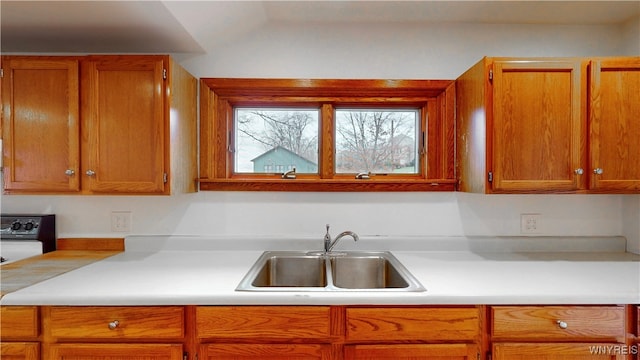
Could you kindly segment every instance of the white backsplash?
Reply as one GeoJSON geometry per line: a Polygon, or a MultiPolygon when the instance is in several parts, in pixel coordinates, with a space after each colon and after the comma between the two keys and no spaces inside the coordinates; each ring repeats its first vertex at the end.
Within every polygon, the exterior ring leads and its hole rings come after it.
{"type": "Polygon", "coordinates": [[[540,236],[629,236],[637,233],[638,222],[632,218],[640,219],[640,195],[484,195],[448,192],[428,193],[298,193],[276,192],[200,192],[200,193],[167,197],[129,196],[2,196],[2,213],[56,213],[59,237],[80,237],[84,236],[113,237],[128,235],[111,231],[111,211],[130,211],[132,215],[132,234],[149,235],[234,235],[323,237],[325,224],[329,223],[334,234],[347,229],[355,231],[364,236],[387,235],[418,236],[520,236],[520,213],[541,213],[540,236]]]}

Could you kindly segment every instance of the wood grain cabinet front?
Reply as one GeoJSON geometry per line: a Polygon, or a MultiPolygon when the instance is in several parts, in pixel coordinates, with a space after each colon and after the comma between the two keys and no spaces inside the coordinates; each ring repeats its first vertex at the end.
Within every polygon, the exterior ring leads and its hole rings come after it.
{"type": "Polygon", "coordinates": [[[344,360],[474,360],[478,359],[480,353],[477,345],[473,344],[409,344],[407,345],[346,345],[344,352],[344,360]]]}
{"type": "Polygon", "coordinates": [[[127,339],[147,340],[152,339],[182,339],[185,333],[184,314],[183,307],[177,306],[173,307],[50,307],[48,335],[58,340],[73,340],[104,339],[111,340],[118,339],[122,340],[127,339]]]}
{"type": "Polygon", "coordinates": [[[332,312],[330,306],[200,306],[195,309],[196,335],[199,346],[199,359],[236,360],[263,359],[267,360],[286,359],[331,360],[340,358],[333,355],[337,352],[332,344],[332,312]]]}
{"type": "Polygon", "coordinates": [[[552,193],[575,192],[602,193],[640,193],[640,123],[636,120],[640,114],[640,58],[488,58],[483,59],[458,78],[456,82],[457,174],[459,191],[487,193],[552,193]]]}
{"type": "Polygon", "coordinates": [[[435,342],[440,341],[474,341],[479,337],[480,327],[480,311],[475,307],[464,307],[440,308],[436,307],[398,308],[346,308],[346,342],[415,341],[435,342]]]}
{"type": "Polygon", "coordinates": [[[603,343],[561,343],[553,344],[531,343],[499,343],[493,345],[493,360],[542,360],[627,360],[627,355],[615,354],[613,350],[617,344],[603,343]],[[612,349],[610,354],[607,349],[612,349]]]}
{"type": "Polygon", "coordinates": [[[270,341],[311,339],[329,341],[331,336],[330,319],[330,307],[326,306],[208,306],[196,308],[196,334],[199,339],[252,340],[270,341]]]}
{"type": "Polygon", "coordinates": [[[0,358],[4,359],[19,360],[39,360],[41,347],[40,338],[40,320],[38,307],[33,306],[0,306],[0,358]]]}
{"type": "Polygon", "coordinates": [[[4,187],[5,191],[64,192],[78,192],[80,188],[79,175],[80,156],[79,77],[79,57],[37,57],[2,57],[2,67],[4,75],[0,79],[2,90],[2,122],[4,187]]]}
{"type": "Polygon", "coordinates": [[[4,193],[165,194],[196,191],[197,168],[196,139],[197,80],[166,55],[90,55],[73,57],[6,56],[2,58],[5,75],[2,79],[3,128],[5,176],[4,193]]]}
{"type": "Polygon", "coordinates": [[[345,360],[372,359],[453,360],[453,359],[466,360],[476,359],[480,356],[479,343],[481,328],[481,313],[478,307],[348,307],[346,311],[346,328],[344,354],[345,360]]]}
{"type": "Polygon", "coordinates": [[[38,338],[40,328],[39,324],[40,322],[38,306],[0,306],[0,338],[4,340],[6,339],[33,340],[38,338]]]}
{"type": "Polygon", "coordinates": [[[493,359],[498,360],[529,359],[566,360],[628,360],[630,346],[626,346],[626,334],[625,327],[626,319],[624,306],[496,306],[491,308],[491,334],[493,359]]]}
{"type": "Polygon", "coordinates": [[[330,345],[308,344],[249,344],[244,343],[240,344],[201,344],[198,359],[207,360],[253,360],[257,359],[266,360],[326,360],[339,359],[336,357],[332,357],[332,348],[330,345]]]}
{"type": "Polygon", "coordinates": [[[120,360],[183,360],[183,346],[180,344],[56,344],[51,346],[50,353],[48,359],[55,360],[73,360],[77,359],[90,360],[103,360],[107,359],[120,360]]]}
{"type": "Polygon", "coordinates": [[[0,358],[8,360],[40,360],[40,343],[34,342],[2,342],[0,345],[0,358]]]}
{"type": "Polygon", "coordinates": [[[640,192],[640,119],[640,57],[593,60],[591,64],[590,78],[589,127],[589,149],[590,159],[588,172],[590,176],[590,189],[605,192],[611,191],[636,193],[640,192]]]}
{"type": "Polygon", "coordinates": [[[498,306],[492,308],[492,339],[498,340],[533,341],[541,340],[552,341],[616,341],[624,342],[625,336],[625,311],[624,306],[498,306]]]}
{"type": "Polygon", "coordinates": [[[184,307],[177,306],[46,306],[42,308],[43,328],[43,359],[61,360],[74,359],[100,360],[105,359],[132,360],[144,359],[153,360],[183,360],[186,332],[184,307]]]}

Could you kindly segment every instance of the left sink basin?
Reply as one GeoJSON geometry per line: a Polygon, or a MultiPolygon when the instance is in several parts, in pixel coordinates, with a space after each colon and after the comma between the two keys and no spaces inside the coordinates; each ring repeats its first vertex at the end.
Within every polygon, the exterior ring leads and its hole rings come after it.
{"type": "Polygon", "coordinates": [[[323,256],[301,254],[298,252],[272,252],[266,252],[259,258],[238,287],[238,290],[259,290],[257,289],[280,290],[284,291],[289,290],[301,291],[306,288],[317,289],[323,288],[327,286],[327,281],[326,262],[323,256]]]}

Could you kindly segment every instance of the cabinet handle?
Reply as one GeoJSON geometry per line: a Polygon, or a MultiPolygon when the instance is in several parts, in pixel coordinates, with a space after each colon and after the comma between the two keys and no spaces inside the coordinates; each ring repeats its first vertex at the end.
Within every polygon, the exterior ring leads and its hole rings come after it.
{"type": "Polygon", "coordinates": [[[115,320],[111,322],[108,325],[108,326],[110,330],[115,330],[119,325],[119,321],[117,320],[115,320]]]}
{"type": "Polygon", "coordinates": [[[92,170],[87,170],[86,173],[87,176],[94,176],[95,174],[96,173],[92,170]]]}
{"type": "Polygon", "coordinates": [[[73,176],[75,173],[75,171],[71,169],[67,169],[65,172],[65,175],[69,176],[73,176]]]}
{"type": "Polygon", "coordinates": [[[582,175],[584,174],[584,170],[581,168],[577,168],[579,169],[575,169],[574,172],[574,173],[578,175],[582,175]]]}
{"type": "Polygon", "coordinates": [[[568,324],[566,322],[559,320],[557,320],[557,324],[560,329],[566,329],[568,328],[568,324]]]}
{"type": "Polygon", "coordinates": [[[603,170],[602,168],[595,168],[593,172],[595,173],[593,174],[602,175],[604,171],[603,170]]]}

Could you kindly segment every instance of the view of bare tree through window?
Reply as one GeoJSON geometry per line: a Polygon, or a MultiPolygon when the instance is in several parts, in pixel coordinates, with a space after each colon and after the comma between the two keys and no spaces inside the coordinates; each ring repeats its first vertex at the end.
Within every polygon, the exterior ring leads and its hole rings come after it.
{"type": "Polygon", "coordinates": [[[297,173],[317,173],[318,153],[319,109],[277,109],[255,108],[236,108],[235,115],[236,140],[235,153],[235,171],[253,173],[280,173],[290,170],[295,167],[297,173]]]}
{"type": "Polygon", "coordinates": [[[356,173],[361,172],[384,173],[419,173],[419,167],[416,160],[418,156],[417,134],[419,115],[418,110],[384,110],[386,111],[340,109],[336,111],[336,173],[356,173]]]}
{"type": "MultiPolygon", "coordinates": [[[[312,109],[235,108],[236,139],[235,144],[235,171],[249,173],[281,173],[296,168],[297,173],[318,173],[319,109],[312,109]]],[[[417,164],[418,153],[417,134],[419,126],[419,111],[410,109],[392,110],[340,109],[335,111],[336,131],[336,173],[357,173],[362,172],[415,174],[420,170],[417,164]]]]}

